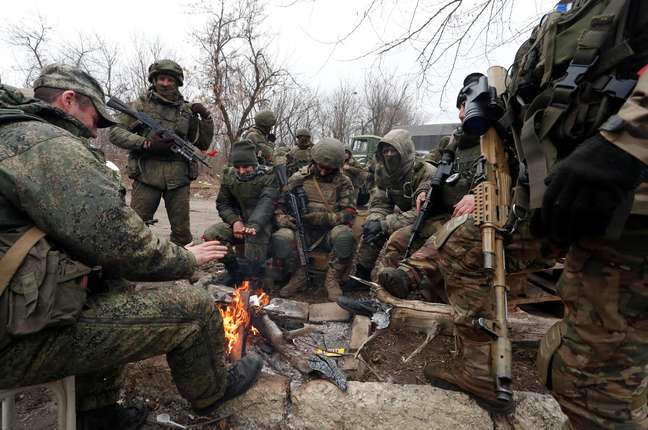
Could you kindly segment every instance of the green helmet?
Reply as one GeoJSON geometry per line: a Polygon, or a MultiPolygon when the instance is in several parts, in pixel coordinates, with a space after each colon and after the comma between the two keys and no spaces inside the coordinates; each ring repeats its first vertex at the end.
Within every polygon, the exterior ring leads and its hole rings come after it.
{"type": "Polygon", "coordinates": [[[295,136],[298,137],[302,136],[311,137],[311,134],[309,130],[304,128],[299,128],[301,129],[297,129],[296,132],[295,136]]]}
{"type": "Polygon", "coordinates": [[[276,118],[274,114],[271,110],[265,110],[257,113],[254,118],[255,124],[261,128],[270,129],[276,124],[276,118]]]}
{"type": "Polygon", "coordinates": [[[339,169],[342,167],[345,159],[345,154],[344,145],[338,140],[334,138],[322,138],[318,143],[314,145],[311,151],[311,157],[313,161],[319,164],[330,168],[339,169]]]}
{"type": "Polygon", "coordinates": [[[180,65],[173,61],[168,59],[164,59],[155,62],[149,66],[148,75],[148,81],[153,84],[155,77],[159,74],[165,74],[170,76],[174,78],[177,82],[179,87],[183,85],[184,78],[184,74],[182,69],[180,65]]]}

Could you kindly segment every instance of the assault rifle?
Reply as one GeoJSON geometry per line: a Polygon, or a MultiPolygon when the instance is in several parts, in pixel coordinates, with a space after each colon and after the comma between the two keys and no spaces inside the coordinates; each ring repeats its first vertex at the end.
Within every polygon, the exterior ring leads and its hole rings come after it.
{"type": "Polygon", "coordinates": [[[489,78],[483,75],[473,82],[465,89],[467,94],[465,109],[466,115],[463,126],[467,132],[481,136],[481,156],[476,177],[478,184],[474,189],[475,199],[475,220],[481,231],[484,266],[489,275],[489,286],[494,289],[495,303],[495,319],[478,318],[474,323],[495,338],[493,360],[497,400],[509,402],[512,400],[512,360],[511,356],[512,348],[507,326],[507,294],[504,246],[504,234],[509,214],[512,184],[507,157],[502,140],[494,126],[501,113],[497,103],[498,91],[503,92],[506,73],[501,67],[492,67],[488,69],[489,78]],[[489,86],[489,79],[495,86],[489,86]]]}
{"type": "MultiPolygon", "coordinates": [[[[297,228],[296,237],[297,245],[297,249],[300,266],[307,269],[308,261],[306,244],[304,226],[301,216],[305,207],[300,207],[299,201],[295,193],[286,190],[285,194],[288,200],[291,213],[295,220],[295,224],[297,228]]],[[[282,190],[287,187],[288,181],[286,165],[284,164],[275,165],[275,169],[280,186],[282,190]]]]}
{"type": "Polygon", "coordinates": [[[189,142],[183,139],[173,131],[163,127],[146,113],[133,110],[125,103],[113,96],[107,101],[107,106],[120,112],[130,116],[148,127],[153,131],[159,133],[163,136],[170,138],[173,142],[170,148],[172,152],[177,154],[191,162],[197,161],[208,167],[210,166],[204,156],[189,142]]]}
{"type": "Polygon", "coordinates": [[[438,201],[439,194],[444,183],[451,182],[459,178],[457,176],[451,179],[452,173],[455,154],[454,150],[444,150],[441,159],[438,164],[436,172],[431,181],[431,185],[428,191],[424,202],[421,207],[414,224],[412,228],[412,233],[409,239],[403,258],[406,259],[409,257],[414,241],[420,236],[424,224],[431,214],[434,207],[434,203],[438,201]]]}

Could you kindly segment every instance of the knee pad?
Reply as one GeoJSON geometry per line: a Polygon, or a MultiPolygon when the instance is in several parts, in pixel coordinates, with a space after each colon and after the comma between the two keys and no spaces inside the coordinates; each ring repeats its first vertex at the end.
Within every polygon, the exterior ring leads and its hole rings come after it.
{"type": "Polygon", "coordinates": [[[285,260],[291,257],[293,253],[293,239],[286,234],[282,234],[280,230],[271,236],[271,241],[272,257],[280,259],[285,260]]]}
{"type": "Polygon", "coordinates": [[[355,248],[356,242],[351,229],[347,228],[340,231],[336,236],[333,241],[333,250],[336,256],[341,260],[345,260],[350,259],[353,255],[355,248]]]}

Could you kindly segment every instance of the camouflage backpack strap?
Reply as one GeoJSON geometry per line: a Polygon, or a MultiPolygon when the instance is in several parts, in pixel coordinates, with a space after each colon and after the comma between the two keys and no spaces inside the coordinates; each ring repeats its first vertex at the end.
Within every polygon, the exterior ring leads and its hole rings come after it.
{"type": "Polygon", "coordinates": [[[46,235],[46,233],[34,226],[28,230],[9,248],[4,256],[0,260],[0,297],[11,280],[13,276],[18,269],[29,252],[38,241],[46,235]]]}
{"type": "Polygon", "coordinates": [[[42,119],[34,115],[30,115],[19,109],[13,108],[4,108],[0,107],[0,125],[13,122],[24,121],[30,121],[32,120],[43,121],[42,119]]]}

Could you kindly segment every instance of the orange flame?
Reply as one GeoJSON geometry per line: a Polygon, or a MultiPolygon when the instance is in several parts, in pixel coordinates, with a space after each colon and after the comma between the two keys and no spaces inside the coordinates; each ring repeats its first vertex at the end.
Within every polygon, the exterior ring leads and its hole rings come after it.
{"type": "MultiPolygon", "coordinates": [[[[249,281],[244,281],[241,286],[234,291],[232,301],[225,307],[217,305],[223,321],[223,325],[227,344],[228,355],[239,341],[239,337],[245,331],[240,328],[249,326],[251,317],[248,309],[248,305],[242,297],[241,293],[250,290],[250,285],[249,281]]],[[[270,300],[267,294],[259,290],[257,294],[258,304],[255,304],[256,307],[262,307],[268,304],[270,300]]],[[[250,332],[254,335],[258,335],[258,330],[250,325],[250,332]]]]}

